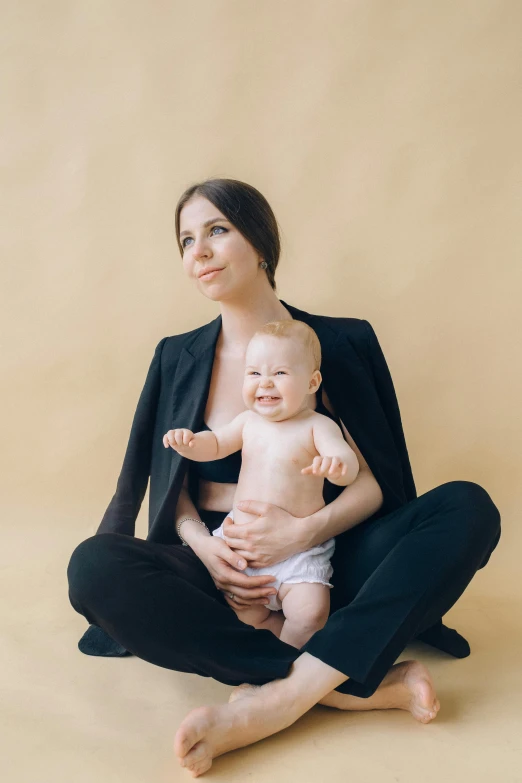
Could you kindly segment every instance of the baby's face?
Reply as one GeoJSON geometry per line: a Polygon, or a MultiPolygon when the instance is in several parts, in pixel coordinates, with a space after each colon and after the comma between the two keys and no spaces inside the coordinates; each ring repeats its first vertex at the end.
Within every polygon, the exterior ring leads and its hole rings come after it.
{"type": "Polygon", "coordinates": [[[247,349],[245,374],[243,388],[243,399],[247,408],[273,421],[281,421],[294,415],[309,406],[308,395],[316,391],[318,385],[317,378],[320,374],[314,373],[312,363],[303,346],[299,341],[292,338],[278,338],[268,335],[263,335],[252,339],[247,349]],[[312,383],[315,375],[316,382],[312,383]]]}

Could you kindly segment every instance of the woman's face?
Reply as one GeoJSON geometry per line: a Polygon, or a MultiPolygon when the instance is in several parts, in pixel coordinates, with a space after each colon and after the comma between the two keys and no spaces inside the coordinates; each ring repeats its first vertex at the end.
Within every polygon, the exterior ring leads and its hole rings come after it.
{"type": "Polygon", "coordinates": [[[183,250],[183,264],[186,274],[195,281],[197,288],[206,296],[214,301],[218,301],[244,294],[254,286],[267,281],[266,273],[258,267],[261,259],[258,253],[239,231],[212,203],[202,196],[198,196],[186,203],[180,214],[180,240],[183,250]]]}

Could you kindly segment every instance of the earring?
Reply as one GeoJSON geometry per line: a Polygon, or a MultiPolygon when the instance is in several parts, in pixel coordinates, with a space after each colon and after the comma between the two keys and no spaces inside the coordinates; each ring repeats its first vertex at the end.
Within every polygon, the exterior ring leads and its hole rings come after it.
{"type": "Polygon", "coordinates": [[[269,266],[268,265],[266,261],[262,261],[260,265],[260,268],[265,269],[269,266]]]}

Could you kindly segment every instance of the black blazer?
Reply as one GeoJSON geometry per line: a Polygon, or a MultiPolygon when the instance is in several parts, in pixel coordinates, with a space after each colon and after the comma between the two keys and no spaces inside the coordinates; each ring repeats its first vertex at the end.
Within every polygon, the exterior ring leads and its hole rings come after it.
{"type": "MultiPolygon", "coordinates": [[[[221,315],[214,320],[188,333],[163,338],[157,345],[137,407],[123,464],[115,492],[96,533],[117,532],[134,536],[136,520],[150,479],[149,526],[148,540],[168,544],[180,542],[174,527],[176,505],[189,461],[172,450],[163,448],[162,437],[169,429],[185,427],[195,431],[201,429],[209,389],[216,343],[221,327],[221,315]]],[[[316,331],[322,347],[321,371],[325,390],[337,414],[342,420],[367,462],[383,492],[383,505],[376,516],[381,516],[417,497],[405,441],[398,404],[389,370],[374,331],[367,321],[354,318],[341,318],[313,315],[290,306],[281,300],[294,319],[304,321],[316,331]]],[[[192,499],[197,507],[197,498],[191,490],[192,499]]]]}

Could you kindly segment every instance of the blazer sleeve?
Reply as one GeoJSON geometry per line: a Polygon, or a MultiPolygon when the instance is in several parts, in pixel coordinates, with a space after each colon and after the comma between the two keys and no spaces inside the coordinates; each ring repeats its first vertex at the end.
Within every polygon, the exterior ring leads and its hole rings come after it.
{"type": "Polygon", "coordinates": [[[363,321],[366,332],[367,351],[375,382],[376,390],[383,410],[388,421],[401,463],[405,493],[408,501],[415,499],[417,495],[405,439],[398,402],[390,372],[382,350],[374,330],[368,321],[363,321]]]}
{"type": "Polygon", "coordinates": [[[147,487],[150,474],[152,444],[161,380],[161,357],[166,337],[158,343],[138,402],[122,467],[117,483],[116,491],[95,534],[115,532],[133,536],[135,532],[135,524],[147,487]]]}

